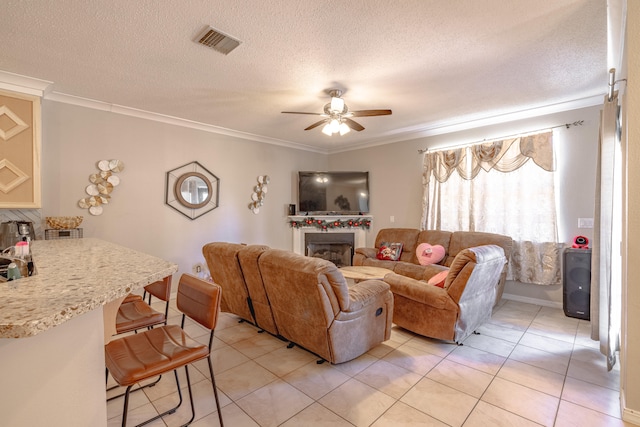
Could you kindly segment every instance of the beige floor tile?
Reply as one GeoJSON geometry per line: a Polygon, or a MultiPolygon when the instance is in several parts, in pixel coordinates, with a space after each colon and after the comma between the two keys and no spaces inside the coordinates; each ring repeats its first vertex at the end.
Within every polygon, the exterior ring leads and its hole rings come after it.
{"type": "Polygon", "coordinates": [[[517,344],[486,335],[480,335],[472,334],[464,340],[464,345],[469,346],[495,354],[504,357],[509,357],[509,356],[517,344]]]}
{"type": "Polygon", "coordinates": [[[565,377],[563,375],[514,360],[507,360],[497,375],[497,377],[528,387],[533,389],[559,398],[561,395],[565,377]]]}
{"type": "Polygon", "coordinates": [[[578,323],[572,324],[562,324],[550,325],[538,323],[535,320],[528,329],[527,332],[552,338],[558,340],[565,341],[569,343],[574,343],[577,332],[578,323]]]}
{"type": "Polygon", "coordinates": [[[491,384],[483,396],[481,400],[488,403],[548,427],[553,425],[559,402],[558,398],[506,380],[496,377],[491,384]]]}
{"type": "Polygon", "coordinates": [[[448,355],[446,359],[481,371],[492,375],[496,374],[507,359],[504,357],[468,346],[458,346],[453,352],[448,355]]]}
{"type": "Polygon", "coordinates": [[[281,427],[298,427],[302,426],[325,427],[352,427],[353,425],[328,409],[317,403],[314,403],[304,409],[281,425],[281,427]]]}
{"type": "MultiPolygon", "coordinates": [[[[259,424],[258,424],[235,404],[230,404],[222,408],[223,420],[225,426],[238,427],[259,427],[259,424]]],[[[194,422],[189,426],[193,427],[219,427],[220,425],[217,412],[214,412],[194,422]]]]}
{"type": "Polygon", "coordinates": [[[215,334],[217,338],[230,345],[248,339],[253,339],[258,333],[259,329],[247,323],[242,323],[223,329],[216,329],[215,334]]]}
{"type": "Polygon", "coordinates": [[[463,427],[539,427],[539,424],[510,412],[480,400],[465,422],[463,427]]]}
{"type": "Polygon", "coordinates": [[[220,374],[216,375],[216,383],[219,389],[223,391],[227,396],[233,400],[237,400],[265,385],[277,379],[278,377],[266,369],[255,362],[251,360],[232,368],[220,374]]]}
{"type": "Polygon", "coordinates": [[[383,360],[379,360],[357,375],[354,378],[376,389],[381,391],[390,396],[398,399],[403,395],[414,385],[421,379],[422,376],[383,360]]]}
{"type": "MultiPolygon", "coordinates": [[[[227,370],[246,362],[250,359],[248,358],[234,348],[228,346],[220,349],[212,351],[211,356],[214,373],[214,375],[220,374],[227,370]]],[[[205,359],[194,364],[200,372],[208,378],[210,375],[208,365],[205,359]]]]}
{"type": "Polygon", "coordinates": [[[396,400],[389,396],[355,379],[351,379],[346,382],[334,390],[318,400],[319,403],[353,424],[357,426],[369,426],[389,408],[394,404],[396,400]]]}
{"type": "Polygon", "coordinates": [[[403,344],[398,342],[388,340],[371,349],[366,353],[369,355],[375,357],[379,359],[385,356],[401,345],[403,344]]]}
{"type": "MultiPolygon", "coordinates": [[[[212,387],[210,381],[206,380],[192,385],[194,405],[195,420],[198,420],[208,415],[217,411],[212,387]]],[[[182,388],[183,402],[174,414],[166,415],[163,419],[167,427],[173,427],[180,426],[187,422],[191,416],[191,410],[189,400],[189,393],[186,386],[182,388]]],[[[156,400],[153,403],[159,413],[164,412],[176,406],[179,401],[179,397],[177,393],[172,394],[156,400]]],[[[230,399],[218,390],[218,394],[221,407],[230,404],[230,399]]]]}
{"type": "Polygon", "coordinates": [[[424,378],[401,398],[400,401],[420,411],[425,413],[438,420],[454,427],[462,425],[478,401],[476,398],[447,386],[434,381],[428,378],[424,378]]]}
{"type": "Polygon", "coordinates": [[[447,427],[447,425],[424,413],[401,402],[397,402],[371,425],[374,427],[447,427]]]}
{"type": "Polygon", "coordinates": [[[317,400],[350,379],[351,377],[342,372],[333,365],[326,363],[319,364],[315,363],[309,363],[289,373],[281,378],[312,398],[317,400]]]}
{"type": "Polygon", "coordinates": [[[277,426],[287,420],[313,403],[313,400],[306,395],[287,383],[281,380],[277,380],[236,401],[237,405],[262,427],[277,426]]]}
{"type": "MultiPolygon", "coordinates": [[[[336,365],[315,363],[318,357],[298,346],[287,350],[286,343],[266,333],[257,333],[257,328],[228,313],[220,313],[212,355],[225,424],[229,427],[282,426],[372,426],[376,427],[417,426],[523,426],[631,426],[620,421],[619,394],[619,366],[612,372],[606,372],[604,357],[599,353],[598,343],[590,339],[590,322],[566,317],[562,310],[503,299],[494,311],[492,318],[461,346],[421,336],[396,326],[392,328],[391,338],[352,361],[336,365]]],[[[140,422],[177,401],[174,378],[170,373],[155,387],[131,395],[131,423],[140,422]]],[[[218,426],[218,419],[206,361],[200,361],[190,370],[196,405],[195,427],[218,426]]],[[[179,370],[184,402],[176,413],[150,424],[157,427],[177,425],[190,417],[184,370],[179,370]]],[[[107,404],[108,426],[121,424],[122,398],[107,404]]],[[[188,328],[199,342],[208,343],[207,331],[188,320],[188,328]]],[[[170,324],[180,324],[180,318],[172,299],[169,320],[170,324]]]]}
{"type": "Polygon", "coordinates": [[[573,350],[573,344],[574,343],[555,339],[545,336],[529,332],[526,332],[522,337],[519,343],[520,345],[524,345],[528,347],[534,348],[559,355],[566,355],[570,357],[573,350]]]}
{"type": "Polygon", "coordinates": [[[517,345],[513,351],[509,358],[515,360],[558,373],[564,375],[568,368],[570,357],[569,355],[558,355],[522,345],[517,345]]]}
{"type": "Polygon", "coordinates": [[[374,363],[379,360],[379,359],[366,353],[357,358],[343,363],[338,364],[333,366],[345,374],[351,377],[356,375],[374,363]]]}
{"type": "Polygon", "coordinates": [[[443,358],[452,352],[457,346],[454,342],[447,342],[426,337],[416,336],[406,342],[406,345],[443,358]]]}
{"type": "Polygon", "coordinates": [[[276,375],[281,377],[309,363],[315,363],[318,357],[304,350],[297,347],[289,348],[283,347],[268,353],[253,360],[276,375]]]}
{"type": "Polygon", "coordinates": [[[489,336],[511,342],[518,343],[524,334],[524,330],[510,327],[502,323],[496,323],[489,321],[484,324],[477,330],[480,334],[489,336]]]}
{"type": "Polygon", "coordinates": [[[573,351],[567,372],[567,376],[619,391],[620,387],[620,368],[619,363],[615,365],[612,371],[607,370],[606,358],[599,350],[595,348],[576,345],[573,351]]]}
{"type": "Polygon", "coordinates": [[[286,347],[287,343],[265,332],[261,333],[258,333],[254,336],[252,336],[247,339],[233,343],[232,347],[239,351],[246,356],[252,359],[256,358],[280,348],[286,347]]]}
{"type": "Polygon", "coordinates": [[[562,400],[560,404],[556,421],[556,426],[561,427],[621,427],[625,426],[632,427],[632,424],[623,422],[621,419],[604,414],[567,401],[562,400]]]}
{"type": "MultiPolygon", "coordinates": [[[[150,403],[134,409],[129,409],[127,419],[127,425],[137,425],[157,415],[158,413],[152,404],[150,403]]],[[[110,427],[120,427],[122,424],[122,416],[121,411],[117,416],[108,419],[107,426],[110,427]]],[[[166,425],[161,418],[145,425],[151,427],[166,427],[166,425]]]]}
{"type": "Polygon", "coordinates": [[[566,377],[565,384],[562,395],[562,399],[576,404],[617,418],[621,418],[620,407],[620,392],[572,378],[566,377]]]}
{"type": "Polygon", "coordinates": [[[426,377],[437,382],[448,386],[452,388],[478,398],[480,398],[493,379],[492,375],[483,372],[448,360],[443,360],[426,375],[426,377]]]}
{"type": "Polygon", "coordinates": [[[390,353],[382,359],[388,362],[423,376],[428,372],[442,360],[441,357],[425,352],[405,344],[401,346],[397,349],[390,353]]]}

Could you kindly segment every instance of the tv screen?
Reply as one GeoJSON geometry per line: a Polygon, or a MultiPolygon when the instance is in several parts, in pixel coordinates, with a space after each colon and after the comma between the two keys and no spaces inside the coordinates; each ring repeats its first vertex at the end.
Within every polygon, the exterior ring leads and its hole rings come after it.
{"type": "Polygon", "coordinates": [[[368,172],[319,172],[301,171],[297,174],[299,179],[298,192],[299,210],[301,214],[307,213],[312,214],[350,214],[369,213],[369,187],[368,172]]]}

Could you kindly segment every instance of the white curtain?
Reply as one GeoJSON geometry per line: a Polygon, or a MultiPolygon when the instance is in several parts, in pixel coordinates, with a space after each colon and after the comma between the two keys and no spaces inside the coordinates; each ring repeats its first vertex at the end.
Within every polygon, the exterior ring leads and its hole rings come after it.
{"type": "Polygon", "coordinates": [[[455,149],[425,153],[423,176],[423,205],[422,228],[452,231],[480,231],[502,234],[512,237],[514,245],[507,273],[508,280],[547,285],[560,283],[560,248],[557,237],[554,174],[555,166],[552,131],[486,143],[475,144],[455,149]]]}
{"type": "Polygon", "coordinates": [[[600,341],[600,350],[607,358],[608,370],[612,369],[616,362],[616,352],[619,348],[619,340],[621,316],[621,256],[620,251],[622,214],[621,209],[621,157],[619,131],[619,120],[620,114],[616,92],[611,100],[606,96],[601,116],[599,150],[596,183],[596,204],[594,216],[594,235],[592,246],[591,300],[590,305],[591,338],[600,341]]]}

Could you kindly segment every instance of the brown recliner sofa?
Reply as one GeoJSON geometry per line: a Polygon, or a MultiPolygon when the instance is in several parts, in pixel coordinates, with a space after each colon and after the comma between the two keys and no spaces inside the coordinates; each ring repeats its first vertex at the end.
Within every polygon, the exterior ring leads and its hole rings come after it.
{"type": "Polygon", "coordinates": [[[335,364],[348,361],[359,356],[390,337],[393,311],[393,296],[387,283],[379,280],[367,280],[348,287],[345,278],[333,263],[318,258],[308,257],[283,250],[271,249],[264,252],[259,258],[258,262],[264,285],[273,313],[278,330],[283,337],[335,364]]]}
{"type": "Polygon", "coordinates": [[[202,250],[213,281],[222,287],[221,311],[232,313],[275,335],[279,335],[274,321],[270,305],[264,289],[258,268],[257,260],[263,252],[270,247],[262,245],[246,245],[237,243],[219,242],[205,244],[202,250]]]}
{"type": "Polygon", "coordinates": [[[383,279],[391,286],[394,297],[394,311],[393,320],[396,325],[419,334],[434,338],[453,341],[460,343],[491,317],[496,289],[495,284],[499,277],[506,262],[503,249],[496,245],[486,245],[460,250],[452,261],[445,280],[443,288],[428,283],[424,280],[418,280],[395,273],[388,273],[383,279]]]}
{"type": "MultiPolygon", "coordinates": [[[[400,275],[419,280],[427,280],[439,272],[445,270],[451,266],[456,256],[464,249],[485,245],[496,245],[501,247],[508,262],[512,251],[513,241],[511,237],[492,233],[459,231],[453,232],[437,230],[422,230],[407,228],[386,228],[379,231],[376,237],[374,248],[356,248],[353,259],[353,265],[375,266],[389,269],[400,275]],[[438,264],[420,265],[416,253],[416,249],[420,243],[426,243],[443,246],[445,250],[445,256],[438,264]],[[392,243],[396,242],[404,244],[399,261],[380,260],[376,258],[382,242],[392,243]]],[[[502,297],[506,280],[506,265],[505,265],[496,284],[494,307],[502,297]]]]}

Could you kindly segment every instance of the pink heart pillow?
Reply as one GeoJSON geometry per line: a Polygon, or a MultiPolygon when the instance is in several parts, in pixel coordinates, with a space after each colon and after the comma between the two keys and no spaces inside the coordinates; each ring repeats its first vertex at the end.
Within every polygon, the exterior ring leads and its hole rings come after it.
{"type": "Polygon", "coordinates": [[[427,243],[422,243],[417,246],[416,251],[416,255],[420,265],[426,265],[435,264],[439,262],[444,258],[445,254],[445,250],[443,246],[439,245],[431,245],[427,243]]]}

